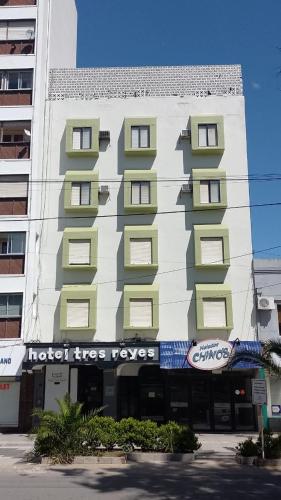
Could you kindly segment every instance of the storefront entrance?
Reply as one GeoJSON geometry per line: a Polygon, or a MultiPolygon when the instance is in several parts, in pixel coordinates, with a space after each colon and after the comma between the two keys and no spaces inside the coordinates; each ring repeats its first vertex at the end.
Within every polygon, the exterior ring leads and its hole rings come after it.
{"type": "Polygon", "coordinates": [[[255,412],[251,400],[251,378],[254,377],[254,373],[240,371],[234,372],[226,372],[217,375],[207,372],[200,372],[196,370],[162,370],[157,366],[147,366],[140,369],[137,377],[119,377],[119,418],[131,416],[142,419],[151,419],[160,423],[170,420],[174,420],[180,423],[190,425],[195,431],[216,431],[255,430],[256,426],[255,412]]]}
{"type": "Polygon", "coordinates": [[[78,368],[78,391],[77,398],[79,402],[83,403],[83,409],[84,413],[88,413],[96,409],[101,407],[103,403],[103,371],[94,366],[82,366],[78,368]]]}

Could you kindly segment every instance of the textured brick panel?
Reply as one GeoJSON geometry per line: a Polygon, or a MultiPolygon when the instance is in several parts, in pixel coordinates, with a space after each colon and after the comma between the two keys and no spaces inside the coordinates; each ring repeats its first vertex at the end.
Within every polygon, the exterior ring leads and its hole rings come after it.
{"type": "Polygon", "coordinates": [[[243,95],[243,85],[240,65],[219,65],[215,66],[196,66],[130,67],[95,68],[63,69],[54,69],[50,71],[49,100],[80,99],[88,100],[100,98],[115,98],[138,97],[184,96],[191,95],[199,97],[206,97],[210,95],[243,95]]]}

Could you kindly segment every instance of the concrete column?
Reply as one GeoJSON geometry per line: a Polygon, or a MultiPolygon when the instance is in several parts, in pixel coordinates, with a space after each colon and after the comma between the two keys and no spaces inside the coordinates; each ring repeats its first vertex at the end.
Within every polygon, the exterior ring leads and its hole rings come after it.
{"type": "Polygon", "coordinates": [[[103,406],[106,406],[103,413],[106,416],[112,416],[113,418],[117,418],[117,375],[115,369],[104,369],[103,372],[103,406]]]}

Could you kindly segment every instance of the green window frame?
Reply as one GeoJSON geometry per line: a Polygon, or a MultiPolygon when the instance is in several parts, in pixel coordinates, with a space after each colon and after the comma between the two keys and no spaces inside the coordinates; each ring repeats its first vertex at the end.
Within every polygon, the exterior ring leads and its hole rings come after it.
{"type": "Polygon", "coordinates": [[[96,317],[97,295],[97,287],[94,285],[67,285],[62,288],[60,300],[60,330],[73,331],[75,332],[78,331],[88,332],[96,330],[96,317]],[[75,300],[89,301],[89,321],[87,327],[67,327],[67,301],[77,301],[75,300]]]}
{"type": "Polygon", "coordinates": [[[97,270],[97,260],[98,238],[98,232],[97,228],[86,228],[65,228],[63,236],[63,260],[62,264],[64,270],[97,270]],[[90,243],[90,264],[69,264],[69,247],[71,241],[86,241],[90,243]]]}
{"type": "Polygon", "coordinates": [[[155,170],[126,170],[124,173],[124,209],[126,212],[143,213],[153,213],[157,212],[157,174],[155,170]],[[142,203],[138,205],[132,203],[132,185],[135,181],[135,183],[150,182],[150,203],[142,203]]]}
{"type": "Polygon", "coordinates": [[[94,214],[98,212],[98,200],[99,180],[98,173],[91,172],[87,171],[67,171],[65,175],[64,188],[64,210],[70,212],[90,212],[94,214]],[[72,184],[78,184],[90,183],[90,205],[71,205],[72,193],[72,184]]]}
{"type": "Polygon", "coordinates": [[[82,157],[99,156],[99,141],[100,119],[71,119],[66,121],[66,154],[71,157],[82,157]],[[73,149],[73,133],[75,129],[91,129],[90,149],[73,149]]]}
{"type": "Polygon", "coordinates": [[[197,330],[225,331],[229,331],[233,329],[233,321],[232,298],[232,294],[231,289],[228,285],[224,284],[195,284],[196,292],[196,304],[197,326],[197,330]],[[222,327],[207,327],[204,325],[203,302],[204,299],[224,299],[226,306],[226,326],[222,327]]]}
{"type": "Polygon", "coordinates": [[[192,169],[193,195],[193,208],[202,210],[215,209],[223,209],[227,208],[227,200],[226,177],[226,172],[222,170],[218,169],[192,169]],[[201,194],[200,190],[201,182],[205,182],[208,181],[219,181],[219,202],[201,203],[201,194]]]}
{"type": "Polygon", "coordinates": [[[222,269],[226,268],[230,266],[229,234],[229,231],[227,227],[219,224],[212,224],[208,225],[194,225],[194,236],[195,258],[195,267],[199,268],[214,269],[222,269]],[[223,264],[217,263],[211,264],[206,264],[202,263],[201,242],[202,238],[222,238],[223,256],[223,264]]]}
{"type": "Polygon", "coordinates": [[[157,144],[156,121],[156,117],[136,117],[134,118],[125,118],[124,123],[124,150],[126,155],[151,156],[155,156],[157,153],[157,144]],[[148,147],[133,147],[132,142],[132,128],[142,128],[146,129],[147,128],[149,129],[148,138],[148,147]]]}
{"type": "Polygon", "coordinates": [[[191,146],[192,154],[217,154],[215,155],[223,154],[225,148],[224,139],[224,117],[215,115],[209,115],[205,116],[190,116],[191,128],[191,146]],[[214,146],[199,146],[199,127],[205,125],[207,129],[211,125],[216,125],[216,132],[217,144],[214,146]]]}
{"type": "Polygon", "coordinates": [[[158,270],[158,231],[156,225],[148,226],[125,226],[124,233],[124,265],[125,269],[130,270],[145,269],[158,270]],[[131,264],[131,240],[144,239],[146,239],[144,240],[151,239],[151,264],[131,264]]]}
{"type": "Polygon", "coordinates": [[[124,330],[141,331],[155,331],[159,330],[159,289],[158,285],[124,285],[124,313],[123,317],[124,319],[123,326],[124,330]],[[130,300],[138,300],[136,299],[151,300],[152,302],[152,326],[148,327],[135,327],[130,325],[130,300]]]}

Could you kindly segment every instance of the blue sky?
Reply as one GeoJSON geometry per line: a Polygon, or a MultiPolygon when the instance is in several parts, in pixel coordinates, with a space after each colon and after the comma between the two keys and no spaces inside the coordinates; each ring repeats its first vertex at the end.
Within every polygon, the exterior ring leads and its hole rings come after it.
{"type": "MultiPolygon", "coordinates": [[[[278,71],[281,66],[281,22],[281,4],[280,0],[124,0],[77,0],[79,18],[78,35],[78,66],[90,67],[97,66],[220,64],[242,64],[246,102],[246,111],[249,169],[250,174],[260,175],[274,173],[281,174],[281,80],[278,76],[278,71]]],[[[281,207],[252,208],[253,244],[255,250],[280,245],[280,249],[265,253],[258,256],[281,256],[281,207]]],[[[281,180],[264,182],[254,180],[251,184],[251,203],[281,202],[281,180]]]]}

